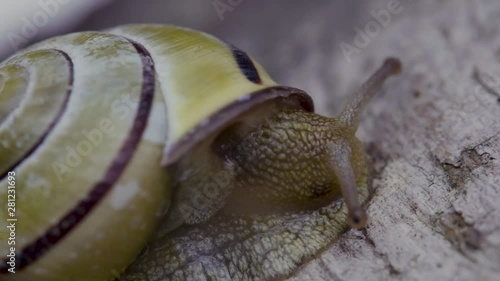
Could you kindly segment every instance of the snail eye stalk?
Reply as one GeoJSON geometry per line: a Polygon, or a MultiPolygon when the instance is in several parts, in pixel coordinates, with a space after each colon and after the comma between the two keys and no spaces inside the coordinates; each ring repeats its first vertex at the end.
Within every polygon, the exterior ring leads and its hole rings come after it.
{"type": "Polygon", "coordinates": [[[331,145],[331,165],[333,170],[340,185],[342,193],[348,212],[348,217],[349,225],[354,228],[363,228],[367,222],[367,214],[359,202],[355,176],[351,161],[352,151],[348,139],[354,136],[360,121],[364,109],[373,96],[379,91],[386,79],[393,75],[400,73],[402,69],[402,65],[398,58],[387,58],[384,63],[361,87],[338,117],[335,118],[349,134],[343,141],[335,142],[331,145]]]}
{"type": "Polygon", "coordinates": [[[336,119],[342,123],[348,128],[355,132],[359,124],[364,109],[373,96],[379,91],[386,79],[393,75],[399,74],[402,69],[402,65],[399,59],[395,58],[387,58],[382,66],[364,83],[346,106],[339,116],[336,119]]]}
{"type": "Polygon", "coordinates": [[[364,227],[367,222],[367,216],[366,212],[361,205],[358,198],[358,192],[354,173],[351,162],[351,148],[345,143],[333,144],[331,150],[331,165],[338,181],[340,185],[342,194],[348,211],[348,222],[351,227],[359,229],[364,227]]]}

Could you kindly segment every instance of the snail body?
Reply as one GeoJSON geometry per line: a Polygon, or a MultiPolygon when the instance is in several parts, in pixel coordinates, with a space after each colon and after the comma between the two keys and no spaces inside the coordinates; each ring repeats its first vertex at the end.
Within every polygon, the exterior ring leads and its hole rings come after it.
{"type": "MultiPolygon", "coordinates": [[[[124,280],[176,280],[212,278],[219,280],[271,279],[288,275],[302,263],[336,239],[346,228],[347,213],[351,226],[362,227],[367,221],[361,205],[367,198],[366,167],[362,145],[354,136],[363,107],[388,76],[399,71],[399,62],[390,58],[336,119],[315,115],[312,99],[302,90],[279,85],[246,53],[207,34],[179,27],[158,25],[128,25],[101,32],[74,33],[46,40],[17,53],[0,65],[0,205],[7,206],[9,177],[14,171],[16,183],[16,274],[10,274],[6,258],[0,266],[0,280],[113,280],[127,270],[120,278],[124,280]],[[290,243],[310,236],[316,243],[290,243]],[[276,252],[274,257],[271,249],[289,245],[276,252]],[[240,263],[232,264],[230,259],[241,258],[240,263]],[[347,206],[339,201],[342,194],[347,206]]],[[[0,256],[6,257],[10,250],[6,243],[9,233],[3,227],[0,231],[0,256]]],[[[11,214],[2,208],[0,220],[6,222],[11,214]]]]}

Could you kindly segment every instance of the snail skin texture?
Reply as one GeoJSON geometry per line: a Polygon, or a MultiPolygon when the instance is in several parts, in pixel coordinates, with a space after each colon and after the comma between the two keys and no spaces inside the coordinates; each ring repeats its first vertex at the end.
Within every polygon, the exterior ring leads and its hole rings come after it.
{"type": "Polygon", "coordinates": [[[19,52],[0,64],[0,222],[0,280],[55,281],[148,280],[272,280],[285,278],[336,240],[349,227],[361,228],[367,223],[367,216],[362,206],[368,199],[367,170],[363,145],[355,136],[363,109],[370,98],[379,90],[387,77],[400,71],[400,62],[392,57],[366,82],[336,119],[315,114],[310,96],[298,89],[277,85],[259,64],[244,52],[207,34],[179,27],[159,25],[128,25],[100,32],[81,32],[48,39],[19,52]],[[15,274],[9,273],[10,232],[7,227],[9,172],[15,172],[15,274]]]}

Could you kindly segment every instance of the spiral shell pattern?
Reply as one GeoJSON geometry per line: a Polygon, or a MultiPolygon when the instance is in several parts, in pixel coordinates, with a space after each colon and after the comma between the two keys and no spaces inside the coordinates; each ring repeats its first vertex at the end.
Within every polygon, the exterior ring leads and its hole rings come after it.
{"type": "MultiPolygon", "coordinates": [[[[166,126],[159,126],[152,118],[166,119],[163,97],[157,94],[154,65],[149,53],[142,45],[124,37],[100,33],[80,33],[49,40],[22,52],[7,60],[0,65],[0,169],[0,204],[7,207],[7,172],[16,171],[16,270],[20,273],[8,275],[9,280],[104,280],[120,273],[133,259],[144,245],[156,225],[169,192],[166,172],[159,164],[166,134],[166,126]]],[[[2,243],[0,256],[5,257],[10,247],[4,247],[8,234],[3,226],[0,235],[2,243]]],[[[0,216],[2,222],[6,222],[10,215],[2,209],[0,216]]],[[[0,272],[5,275],[7,265],[2,261],[0,272]]]]}

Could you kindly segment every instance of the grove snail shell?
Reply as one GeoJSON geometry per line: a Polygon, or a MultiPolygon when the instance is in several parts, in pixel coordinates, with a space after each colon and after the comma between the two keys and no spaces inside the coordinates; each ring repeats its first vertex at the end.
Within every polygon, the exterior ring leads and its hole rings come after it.
{"type": "MultiPolygon", "coordinates": [[[[46,40],[19,52],[0,64],[0,219],[7,222],[7,174],[14,170],[16,181],[16,274],[9,274],[7,260],[0,265],[0,280],[44,281],[75,280],[114,280],[127,268],[119,280],[269,280],[289,275],[345,231],[348,208],[352,227],[362,227],[366,222],[366,216],[360,204],[367,200],[367,175],[362,144],[354,136],[363,108],[389,75],[400,72],[400,61],[391,58],[367,83],[335,120],[314,114],[312,99],[302,90],[277,85],[259,64],[242,51],[207,34],[179,27],[159,25],[127,25],[104,31],[75,33],[46,40]],[[346,199],[347,208],[342,205],[341,192],[346,199]]],[[[6,257],[10,248],[6,244],[9,233],[4,227],[0,231],[0,257],[6,257]]]]}

